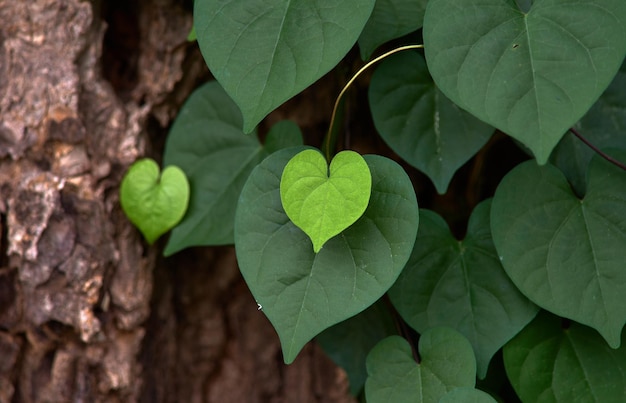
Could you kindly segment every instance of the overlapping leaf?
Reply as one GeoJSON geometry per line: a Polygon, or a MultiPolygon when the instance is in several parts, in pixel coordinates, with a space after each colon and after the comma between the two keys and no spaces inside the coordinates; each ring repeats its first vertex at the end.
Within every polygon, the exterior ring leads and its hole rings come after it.
{"type": "Polygon", "coordinates": [[[489,224],[490,202],[484,202],[476,207],[470,218],[466,238],[458,242],[451,234],[445,221],[433,211],[420,210],[420,227],[414,249],[407,265],[389,292],[392,302],[407,323],[419,332],[438,326],[449,326],[460,332],[471,342],[476,355],[479,377],[484,378],[493,355],[534,317],[538,309],[519,292],[503,270],[492,241],[489,224]]]}
{"type": "Polygon", "coordinates": [[[280,199],[280,178],[286,163],[303,148],[290,148],[274,153],[253,170],[241,194],[235,220],[236,251],[240,269],[252,293],[275,328],[280,338],[285,362],[291,363],[303,346],[323,330],[362,311],[381,297],[394,282],[408,259],[415,240],[418,223],[418,208],[412,184],[401,167],[389,159],[378,156],[364,156],[372,175],[372,191],[369,206],[361,218],[340,234],[328,241],[318,254],[314,252],[310,238],[290,221],[283,209],[280,199]]]}
{"type": "Polygon", "coordinates": [[[186,174],[190,183],[191,193],[188,211],[184,218],[174,230],[164,251],[165,255],[170,255],[189,246],[230,244],[234,242],[233,231],[236,202],[247,178],[252,169],[274,149],[301,144],[302,138],[299,129],[294,124],[281,124],[278,128],[270,130],[266,140],[269,150],[261,145],[255,133],[247,135],[242,132],[242,117],[237,107],[217,82],[209,82],[196,90],[185,103],[171,129],[166,144],[164,156],[164,165],[178,165],[186,174]]]}
{"type": "Polygon", "coordinates": [[[375,0],[347,0],[343,1],[327,0],[196,0],[194,8],[194,24],[200,49],[212,73],[238,105],[244,116],[244,132],[249,132],[270,112],[287,100],[304,89],[336,65],[356,42],[372,11],[375,0]]]}
{"type": "Polygon", "coordinates": [[[582,117],[607,87],[618,70],[626,53],[626,3],[622,0],[535,0],[527,13],[520,9],[514,0],[429,0],[424,20],[424,37],[426,56],[431,74],[439,87],[450,99],[479,118],[517,139],[531,149],[540,164],[545,163],[553,149],[566,131],[582,117]]]}
{"type": "MultiPolygon", "coordinates": [[[[596,156],[591,162],[588,177],[587,192],[582,200],[576,197],[562,173],[551,165],[540,167],[531,161],[518,166],[503,179],[496,192],[492,205],[491,224],[494,242],[504,268],[517,287],[536,304],[557,315],[572,319],[597,329],[613,348],[619,346],[623,326],[626,321],[626,305],[623,300],[626,293],[626,247],[626,172],[596,156]]],[[[618,158],[626,161],[626,152],[615,152],[618,158]]]]}
{"type": "Polygon", "coordinates": [[[369,91],[369,100],[374,123],[381,136],[390,147],[407,162],[429,176],[435,185],[439,193],[445,193],[454,173],[484,145],[495,130],[458,107],[438,90],[431,78],[423,58],[415,52],[404,52],[390,57],[381,64],[373,76],[369,91]]]}

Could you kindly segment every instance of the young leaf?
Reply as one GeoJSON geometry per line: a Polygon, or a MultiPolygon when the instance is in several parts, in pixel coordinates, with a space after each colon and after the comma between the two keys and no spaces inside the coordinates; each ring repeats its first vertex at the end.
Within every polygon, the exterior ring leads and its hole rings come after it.
{"type": "Polygon", "coordinates": [[[241,110],[244,117],[244,132],[250,132],[271,111],[307,87],[336,65],[353,46],[372,12],[375,0],[254,0],[196,0],[194,8],[194,24],[200,49],[210,70],[241,110]]]}
{"type": "Polygon", "coordinates": [[[574,322],[564,329],[560,319],[542,311],[529,326],[504,347],[504,358],[507,374],[520,399],[525,402],[589,402],[616,403],[623,402],[626,395],[626,342],[617,350],[609,348],[599,335],[591,329],[574,322]]]}
{"type": "MultiPolygon", "coordinates": [[[[573,194],[563,174],[551,165],[540,167],[531,161],[518,166],[505,177],[497,188],[492,204],[491,223],[494,243],[506,272],[520,290],[536,304],[553,313],[590,326],[599,331],[612,347],[618,348],[623,325],[626,321],[626,305],[623,300],[626,293],[626,272],[624,268],[626,255],[626,172],[596,156],[590,164],[587,193],[582,201],[573,194]]],[[[626,161],[626,152],[616,153],[616,157],[626,161]]]]}
{"type": "Polygon", "coordinates": [[[365,386],[367,403],[389,402],[404,403],[438,402],[448,392],[459,387],[471,387],[475,386],[476,366],[471,345],[460,333],[448,328],[434,328],[422,333],[419,342],[419,354],[422,360],[418,365],[413,358],[411,348],[405,339],[399,336],[391,336],[379,342],[369,354],[366,361],[368,376],[365,386]]]}
{"type": "Polygon", "coordinates": [[[154,243],[159,237],[177,224],[185,213],[189,199],[189,184],[185,175],[181,169],[175,166],[166,167],[161,174],[157,163],[151,159],[143,159],[134,163],[123,178],[120,188],[120,203],[125,213],[131,222],[139,228],[149,244],[154,243]]]}
{"type": "Polygon", "coordinates": [[[370,199],[372,179],[367,163],[358,153],[351,151],[342,151],[333,158],[329,168],[325,159],[321,153],[315,150],[304,150],[292,158],[285,167],[280,181],[280,194],[284,211],[294,224],[301,229],[311,238],[314,250],[317,254],[325,243],[351,225],[364,213],[370,199]]]}
{"type": "Polygon", "coordinates": [[[369,91],[369,101],[375,126],[383,139],[394,151],[410,164],[426,174],[433,181],[439,194],[445,193],[449,183],[457,169],[473,156],[489,139],[494,129],[458,107],[439,91],[429,75],[424,59],[415,52],[404,52],[390,57],[381,64],[373,75],[369,91]]]}
{"type": "Polygon", "coordinates": [[[379,46],[393,39],[398,38],[409,33],[417,30],[422,27],[424,14],[426,8],[427,0],[377,0],[371,15],[364,28],[358,40],[362,60],[367,60],[376,49],[379,46]]]}
{"type": "Polygon", "coordinates": [[[626,53],[626,3],[622,0],[535,0],[527,13],[519,9],[514,0],[429,0],[424,19],[424,38],[426,57],[430,71],[439,88],[453,101],[476,116],[515,138],[531,149],[539,163],[544,164],[563,134],[582,117],[607,87],[618,70],[626,53]]]}
{"type": "Polygon", "coordinates": [[[492,242],[489,219],[491,201],[478,204],[470,217],[466,239],[458,242],[451,234],[445,221],[433,211],[420,210],[420,227],[414,248],[408,263],[389,293],[392,302],[405,321],[418,332],[437,326],[449,326],[463,334],[472,344],[476,356],[479,377],[484,378],[491,359],[496,352],[530,322],[539,309],[519,292],[503,270],[492,242]]]}
{"type": "Polygon", "coordinates": [[[355,316],[339,323],[327,329],[317,336],[316,340],[326,353],[334,362],[345,370],[349,378],[351,395],[357,396],[363,389],[367,375],[365,360],[368,353],[378,342],[389,336],[397,334],[393,319],[385,303],[380,300],[367,309],[355,316]]]}
{"type": "MultiPolygon", "coordinates": [[[[256,135],[247,135],[242,132],[242,117],[237,107],[216,81],[205,84],[196,90],[185,103],[171,129],[165,146],[164,165],[178,165],[187,175],[191,185],[191,198],[188,211],[181,223],[173,230],[164,252],[168,256],[189,246],[230,244],[234,242],[233,231],[236,203],[247,177],[254,167],[271,152],[261,145],[256,135]]],[[[266,142],[271,144],[271,150],[278,148],[302,144],[302,136],[297,128],[290,125],[291,129],[276,131],[270,130],[266,142]],[[274,138],[280,136],[280,141],[274,138]]]]}
{"type": "Polygon", "coordinates": [[[418,209],[415,194],[410,180],[402,168],[394,162],[381,156],[365,156],[372,178],[372,190],[369,204],[363,216],[339,235],[329,240],[317,255],[313,250],[310,238],[290,221],[283,209],[280,197],[280,178],[287,162],[304,148],[298,147],[279,151],[271,155],[255,168],[245,185],[239,200],[235,221],[236,254],[241,272],[255,298],[260,304],[279,335],[286,363],[291,363],[304,345],[323,330],[362,311],[381,297],[392,285],[408,259],[415,240],[418,224],[418,209]]]}

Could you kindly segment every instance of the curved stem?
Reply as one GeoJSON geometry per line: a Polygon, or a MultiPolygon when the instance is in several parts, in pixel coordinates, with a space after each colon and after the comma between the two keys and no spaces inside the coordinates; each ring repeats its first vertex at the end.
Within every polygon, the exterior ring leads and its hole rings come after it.
{"type": "Polygon", "coordinates": [[[586,145],[603,158],[618,167],[626,171],[626,165],[623,163],[613,158],[600,150],[588,140],[583,136],[574,128],[570,128],[569,130],[586,145]]]}
{"type": "Polygon", "coordinates": [[[377,57],[366,64],[357,71],[343,88],[336,100],[333,108],[329,128],[326,137],[326,157],[329,162],[330,160],[330,148],[332,132],[334,126],[338,108],[343,96],[358,77],[369,68],[380,61],[392,55],[401,51],[413,49],[419,49],[425,47],[421,44],[419,45],[408,45],[399,47],[385,53],[377,57]]]}

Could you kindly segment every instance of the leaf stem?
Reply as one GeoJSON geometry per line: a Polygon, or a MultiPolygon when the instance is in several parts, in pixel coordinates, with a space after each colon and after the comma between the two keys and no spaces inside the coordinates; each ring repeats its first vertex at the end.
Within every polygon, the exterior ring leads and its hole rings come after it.
{"type": "Polygon", "coordinates": [[[328,131],[326,137],[326,157],[329,162],[331,159],[330,153],[332,132],[334,126],[338,109],[343,96],[358,77],[369,68],[380,61],[392,55],[401,51],[415,49],[419,49],[424,47],[422,43],[418,45],[406,45],[391,50],[375,58],[367,63],[357,71],[343,88],[339,94],[335,102],[332,113],[328,131]]]}
{"type": "Polygon", "coordinates": [[[599,148],[594,145],[587,139],[583,136],[575,129],[573,127],[568,130],[571,132],[579,139],[590,148],[604,159],[618,167],[626,171],[626,165],[603,152],[599,148]]]}

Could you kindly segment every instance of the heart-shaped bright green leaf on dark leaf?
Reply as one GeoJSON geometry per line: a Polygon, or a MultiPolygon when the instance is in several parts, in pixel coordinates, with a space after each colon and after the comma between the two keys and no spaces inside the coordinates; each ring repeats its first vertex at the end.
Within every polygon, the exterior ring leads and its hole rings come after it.
{"type": "Polygon", "coordinates": [[[420,210],[420,227],[413,251],[408,263],[389,293],[394,306],[409,325],[419,332],[438,326],[450,326],[468,338],[475,351],[479,376],[484,379],[492,356],[534,318],[539,309],[519,292],[503,270],[492,241],[489,223],[490,200],[477,205],[470,218],[466,238],[458,242],[451,234],[446,222],[435,212],[420,210]]]}
{"type": "Polygon", "coordinates": [[[422,333],[419,342],[419,355],[422,360],[419,364],[415,362],[410,345],[401,336],[391,336],[379,342],[369,354],[366,361],[368,376],[365,386],[366,398],[368,403],[388,402],[401,403],[405,402],[409,403],[436,402],[447,393],[458,387],[471,387],[475,386],[476,364],[471,345],[460,333],[448,328],[434,328],[422,333]]]}
{"type": "Polygon", "coordinates": [[[427,0],[377,0],[370,17],[361,34],[358,40],[362,60],[367,60],[378,47],[386,42],[403,36],[417,30],[422,27],[424,14],[426,8],[427,0]]]}
{"type": "MultiPolygon", "coordinates": [[[[572,319],[597,329],[612,347],[618,347],[623,326],[626,321],[626,269],[626,172],[596,156],[591,162],[588,177],[588,189],[582,201],[576,197],[562,173],[550,164],[540,168],[532,161],[519,165],[504,178],[496,191],[492,205],[491,224],[494,243],[506,272],[520,290],[535,303],[554,314],[572,319]]],[[[626,152],[615,152],[616,157],[626,162],[626,152]]]]}
{"type": "Polygon", "coordinates": [[[434,183],[439,193],[445,193],[449,183],[457,169],[474,155],[488,140],[494,131],[492,127],[480,121],[454,104],[437,89],[429,74],[423,58],[417,52],[404,52],[390,57],[382,63],[373,76],[369,91],[369,100],[375,125],[381,136],[390,147],[407,162],[426,174],[434,183]]]}
{"type": "Polygon", "coordinates": [[[315,338],[318,343],[337,365],[341,366],[347,373],[350,383],[350,391],[353,396],[357,396],[363,388],[367,377],[365,359],[370,350],[380,341],[389,336],[397,334],[395,324],[387,306],[384,302],[379,301],[364,311],[355,316],[328,328],[315,338]]]}
{"type": "Polygon", "coordinates": [[[301,229],[311,238],[316,254],[327,241],[354,223],[364,213],[370,199],[372,178],[367,164],[361,155],[352,151],[342,151],[333,158],[329,168],[325,159],[319,151],[309,149],[301,152],[292,158],[285,167],[280,181],[280,192],[283,209],[294,224],[301,229]]]}
{"type": "Polygon", "coordinates": [[[165,148],[164,165],[178,165],[187,175],[191,185],[191,198],[188,211],[181,223],[173,231],[164,252],[167,256],[190,246],[233,244],[233,234],[234,218],[237,199],[251,170],[272,151],[281,147],[302,144],[302,137],[299,131],[288,124],[291,129],[271,130],[265,142],[271,144],[270,149],[261,145],[256,135],[247,135],[242,132],[242,119],[240,111],[216,81],[212,81],[202,86],[191,95],[182,108],[170,131],[165,148]]]}
{"type": "Polygon", "coordinates": [[[373,9],[375,0],[248,0],[228,0],[212,1],[195,1],[194,14],[194,24],[200,49],[212,73],[238,105],[244,115],[244,132],[249,132],[270,112],[311,84],[332,68],[343,58],[356,42],[373,9]]]}
{"type": "Polygon", "coordinates": [[[504,347],[504,360],[508,377],[521,400],[525,402],[549,402],[568,403],[573,402],[622,403],[626,394],[626,342],[618,349],[611,349],[597,333],[591,329],[574,322],[564,327],[560,318],[542,312],[529,326],[504,347]]]}
{"type": "MultiPolygon", "coordinates": [[[[600,149],[613,148],[626,149],[626,94],[626,64],[625,62],[609,87],[584,117],[575,125],[575,129],[595,146],[600,149]]],[[[550,158],[551,162],[562,170],[574,188],[577,194],[583,195],[586,187],[586,174],[590,160],[595,153],[592,149],[569,132],[559,143],[550,158]]]]}
{"type": "Polygon", "coordinates": [[[467,387],[463,387],[454,389],[450,392],[443,396],[438,402],[441,403],[497,403],[493,397],[487,393],[477,389],[467,387]]]}
{"type": "Polygon", "coordinates": [[[582,117],[607,87],[618,70],[626,53],[626,1],[619,0],[534,0],[528,13],[522,12],[514,0],[429,0],[424,20],[424,41],[429,70],[440,89],[459,106],[517,139],[530,148],[540,164],[546,162],[552,150],[567,130],[582,117]]]}
{"type": "Polygon", "coordinates": [[[274,153],[262,162],[251,174],[241,194],[235,220],[235,240],[239,267],[252,293],[280,336],[285,362],[290,363],[306,343],[325,329],[362,311],[381,297],[393,284],[408,259],[415,240],[418,224],[418,207],[412,183],[402,168],[391,160],[378,156],[365,156],[372,178],[372,190],[369,204],[363,216],[339,235],[329,240],[317,255],[313,250],[310,238],[293,224],[282,208],[280,193],[280,179],[286,164],[303,148],[291,148],[274,153]]]}
{"type": "Polygon", "coordinates": [[[163,170],[162,175],[156,162],[151,159],[143,159],[134,163],[123,178],[120,188],[120,202],[125,213],[131,222],[139,229],[150,244],[154,243],[159,237],[177,224],[184,215],[188,205],[190,189],[187,179],[183,171],[175,166],[170,166],[163,170]]]}

